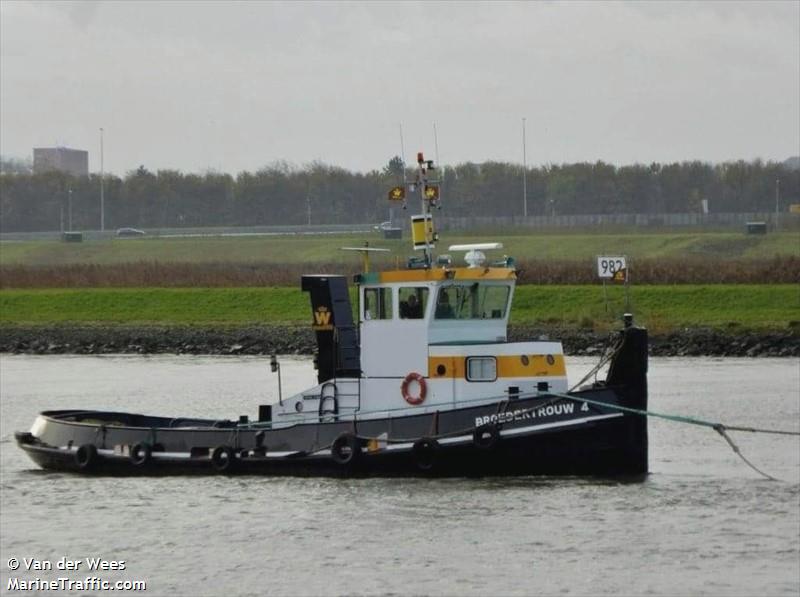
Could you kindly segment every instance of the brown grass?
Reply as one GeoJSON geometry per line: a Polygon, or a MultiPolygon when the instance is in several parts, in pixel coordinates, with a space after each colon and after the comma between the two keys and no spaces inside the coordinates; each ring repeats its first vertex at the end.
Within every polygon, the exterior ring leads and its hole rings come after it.
{"type": "MultiPolygon", "coordinates": [[[[325,263],[310,263],[302,265],[208,263],[202,264],[155,262],[135,262],[112,265],[0,266],[0,288],[161,287],[236,287],[299,286],[302,273],[345,274],[350,280],[358,268],[342,269],[341,264],[325,263]]],[[[777,256],[769,259],[731,260],[700,258],[655,258],[630,261],[631,281],[636,284],[717,284],[800,283],[800,256],[777,256]]],[[[594,264],[583,261],[521,261],[517,267],[522,270],[520,284],[584,284],[596,282],[594,264]]]]}
{"type": "MultiPolygon", "coordinates": [[[[769,283],[800,283],[800,256],[776,256],[768,259],[749,259],[729,260],[717,258],[686,257],[680,258],[653,258],[629,260],[631,282],[637,284],[746,284],[769,283]]],[[[518,267],[522,269],[521,283],[548,284],[585,284],[597,281],[594,265],[575,261],[522,261],[518,267]]]]}

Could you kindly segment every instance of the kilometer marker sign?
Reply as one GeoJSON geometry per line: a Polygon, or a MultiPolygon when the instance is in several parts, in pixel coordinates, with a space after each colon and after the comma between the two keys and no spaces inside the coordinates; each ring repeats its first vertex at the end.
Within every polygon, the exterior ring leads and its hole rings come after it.
{"type": "Polygon", "coordinates": [[[598,277],[604,280],[609,280],[615,282],[621,282],[623,283],[627,281],[627,264],[625,256],[597,256],[597,269],[598,277]]]}

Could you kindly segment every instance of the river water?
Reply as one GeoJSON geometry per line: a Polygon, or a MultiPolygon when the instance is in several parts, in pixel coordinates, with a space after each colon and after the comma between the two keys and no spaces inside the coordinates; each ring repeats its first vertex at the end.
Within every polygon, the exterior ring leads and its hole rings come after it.
{"type": "MultiPolygon", "coordinates": [[[[0,594],[19,594],[12,580],[83,582],[87,579],[145,581],[148,595],[794,595],[800,594],[800,437],[737,433],[732,436],[749,460],[781,481],[764,480],[738,459],[722,438],[710,429],[650,419],[651,473],[645,482],[629,483],[582,478],[344,480],[247,477],[90,478],[39,471],[13,443],[13,430],[28,430],[38,410],[66,408],[120,409],[153,414],[231,418],[245,413],[255,418],[258,404],[275,398],[278,383],[264,358],[173,356],[1,356],[0,367],[0,594]],[[84,560],[77,571],[58,571],[61,557],[73,560],[95,557],[126,562],[124,571],[89,571],[84,560]],[[53,571],[26,570],[25,558],[52,562],[53,571]],[[12,557],[20,561],[21,569],[9,570],[12,557]]],[[[797,359],[652,358],[650,409],[728,423],[795,430],[800,427],[800,367],[797,359]]],[[[309,359],[283,358],[283,393],[299,391],[314,382],[309,359]]],[[[592,358],[567,359],[572,382],[593,365],[592,358]]],[[[71,593],[103,594],[74,584],[71,593]]]]}

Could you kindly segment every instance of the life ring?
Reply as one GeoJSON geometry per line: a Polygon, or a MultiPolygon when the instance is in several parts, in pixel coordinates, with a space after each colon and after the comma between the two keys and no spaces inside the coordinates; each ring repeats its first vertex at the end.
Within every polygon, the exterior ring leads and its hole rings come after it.
{"type": "Polygon", "coordinates": [[[500,434],[497,425],[489,423],[491,424],[484,424],[476,427],[473,433],[473,442],[478,449],[488,450],[494,447],[500,439],[500,434]]]}
{"type": "Polygon", "coordinates": [[[415,372],[411,372],[405,377],[401,387],[402,395],[406,402],[412,405],[419,405],[425,401],[427,390],[427,386],[424,377],[420,374],[415,372]],[[419,393],[416,397],[409,393],[409,386],[412,381],[416,381],[419,386],[419,393]]]}
{"type": "Polygon", "coordinates": [[[438,441],[432,438],[428,438],[422,437],[413,443],[412,451],[416,465],[422,471],[430,471],[434,467],[437,455],[440,445],[438,441]]]}
{"type": "Polygon", "coordinates": [[[80,470],[85,471],[93,469],[99,460],[97,449],[93,444],[84,444],[78,448],[74,455],[74,459],[75,463],[80,470]]]}
{"type": "Polygon", "coordinates": [[[218,446],[213,451],[211,457],[211,463],[214,469],[218,472],[228,472],[235,466],[235,455],[233,449],[228,446],[218,446]]]}
{"type": "Polygon", "coordinates": [[[137,467],[143,467],[150,463],[152,455],[152,448],[148,443],[140,442],[131,448],[129,456],[132,464],[137,467]]]}
{"type": "Polygon", "coordinates": [[[361,454],[361,448],[359,440],[354,434],[345,432],[339,435],[333,442],[331,446],[331,455],[334,461],[339,465],[346,466],[350,465],[358,460],[361,454]]]}

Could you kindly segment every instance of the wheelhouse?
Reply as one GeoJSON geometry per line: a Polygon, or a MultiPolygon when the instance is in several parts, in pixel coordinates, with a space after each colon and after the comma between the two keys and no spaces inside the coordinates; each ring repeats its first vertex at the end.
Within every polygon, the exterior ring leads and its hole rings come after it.
{"type": "Polygon", "coordinates": [[[358,315],[362,338],[386,332],[401,334],[413,330],[424,330],[425,345],[466,342],[479,343],[504,342],[507,338],[507,326],[516,275],[513,269],[496,269],[478,270],[461,268],[435,270],[386,272],[357,276],[359,287],[359,304],[358,315]]]}

